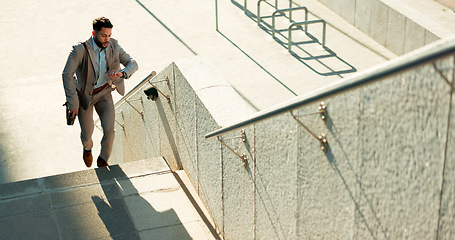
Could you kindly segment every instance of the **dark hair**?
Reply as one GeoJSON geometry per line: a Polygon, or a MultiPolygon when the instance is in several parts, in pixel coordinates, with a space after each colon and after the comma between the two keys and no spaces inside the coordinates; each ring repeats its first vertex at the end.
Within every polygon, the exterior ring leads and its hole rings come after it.
{"type": "Polygon", "coordinates": [[[103,27],[108,28],[113,28],[113,26],[109,19],[105,17],[100,17],[93,20],[93,30],[98,31],[100,31],[103,27]]]}

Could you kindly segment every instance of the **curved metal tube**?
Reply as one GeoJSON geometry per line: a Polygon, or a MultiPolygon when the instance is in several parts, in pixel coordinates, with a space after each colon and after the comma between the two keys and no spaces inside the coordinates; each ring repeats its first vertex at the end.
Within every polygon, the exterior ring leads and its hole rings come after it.
{"type": "Polygon", "coordinates": [[[293,23],[289,26],[288,31],[288,52],[291,53],[292,39],[292,28],[298,26],[305,25],[305,32],[307,32],[307,25],[312,24],[319,23],[323,23],[323,33],[322,46],[325,47],[326,29],[326,23],[324,20],[320,19],[316,20],[315,20],[300,22],[293,23]]]}
{"type": "MultiPolygon", "coordinates": [[[[305,10],[305,21],[308,21],[308,9],[305,7],[295,7],[297,8],[292,8],[282,9],[276,10],[272,15],[272,37],[275,38],[275,31],[276,33],[275,26],[275,17],[278,13],[291,12],[297,10],[305,10]]],[[[292,16],[290,16],[290,20],[292,23],[292,16]]],[[[305,33],[307,30],[307,26],[305,26],[305,33]]]]}

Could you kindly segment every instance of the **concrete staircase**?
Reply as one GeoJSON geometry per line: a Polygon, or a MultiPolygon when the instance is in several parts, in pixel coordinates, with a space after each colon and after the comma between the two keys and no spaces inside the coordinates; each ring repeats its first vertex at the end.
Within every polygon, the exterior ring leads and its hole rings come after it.
{"type": "Polygon", "coordinates": [[[183,171],[175,172],[171,171],[163,158],[150,159],[126,163],[105,168],[98,168],[0,185],[0,239],[66,239],[208,239],[220,239],[211,226],[204,207],[199,201],[191,184],[183,171]]]}

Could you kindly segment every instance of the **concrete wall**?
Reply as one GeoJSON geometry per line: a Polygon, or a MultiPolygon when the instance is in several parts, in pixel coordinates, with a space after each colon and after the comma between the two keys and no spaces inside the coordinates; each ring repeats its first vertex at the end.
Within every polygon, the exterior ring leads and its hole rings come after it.
{"type": "Polygon", "coordinates": [[[119,105],[116,109],[116,137],[114,143],[114,150],[111,161],[118,162],[127,162],[159,156],[163,156],[173,170],[184,168],[205,204],[212,215],[218,229],[223,232],[224,224],[224,217],[223,206],[227,201],[223,201],[223,161],[232,162],[239,160],[230,156],[223,156],[224,150],[218,140],[208,141],[204,138],[205,134],[240,118],[248,116],[256,111],[240,97],[226,80],[222,78],[213,65],[205,57],[191,57],[171,64],[150,81],[160,81],[167,78],[168,82],[155,83],[156,87],[170,97],[169,102],[161,94],[156,101],[148,100],[142,90],[149,88],[150,84],[145,85],[126,100],[142,113],[143,117],[126,102],[119,105]]]}
{"type": "MultiPolygon", "coordinates": [[[[312,136],[288,113],[245,127],[246,142],[236,139],[224,141],[236,152],[248,156],[246,163],[215,139],[205,139],[204,135],[254,112],[204,58],[195,57],[170,65],[154,79],[169,77],[170,83],[158,85],[172,96],[169,104],[162,97],[156,102],[144,99],[142,108],[146,113],[143,119],[125,103],[116,110],[123,113],[123,122],[134,126],[117,127],[115,151],[123,151],[123,158],[148,157],[155,154],[164,156],[174,168],[181,164],[188,174],[215,221],[216,226],[226,239],[436,239],[450,239],[455,236],[454,185],[455,180],[454,121],[453,91],[430,64],[324,100],[327,106],[327,120],[323,121],[317,114],[298,118],[315,134],[326,133],[329,147],[327,152],[321,151],[319,142],[312,136]],[[139,140],[135,140],[131,131],[135,131],[139,140]],[[145,134],[140,136],[140,127],[145,134]]],[[[436,61],[436,66],[447,69],[443,73],[450,81],[454,81],[454,56],[436,61]]],[[[292,111],[297,115],[317,112],[319,103],[313,103],[292,111]]],[[[239,130],[223,135],[223,139],[241,136],[239,130]]],[[[404,60],[406,55],[395,60],[404,60]]],[[[137,97],[143,94],[140,90],[137,97]]]]}
{"type": "Polygon", "coordinates": [[[393,52],[398,55],[402,55],[416,49],[440,39],[445,38],[454,33],[453,28],[452,30],[444,28],[441,24],[411,7],[405,1],[389,0],[318,0],[344,18],[350,23],[393,52]]]}

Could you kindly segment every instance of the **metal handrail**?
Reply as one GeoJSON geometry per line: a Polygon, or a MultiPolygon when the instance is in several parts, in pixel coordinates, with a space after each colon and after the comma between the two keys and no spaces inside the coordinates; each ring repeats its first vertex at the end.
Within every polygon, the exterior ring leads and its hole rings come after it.
{"type": "Polygon", "coordinates": [[[455,36],[441,40],[385,63],[374,69],[368,70],[360,74],[346,78],[343,82],[339,82],[322,89],[311,92],[305,95],[300,96],[290,101],[254,114],[244,119],[209,133],[204,136],[209,139],[226,134],[237,129],[244,128],[248,126],[270,118],[290,111],[308,104],[321,101],[326,98],[335,96],[344,92],[368,85],[386,77],[414,68],[422,64],[435,61],[438,59],[455,53],[455,36]]]}
{"type": "Polygon", "coordinates": [[[117,102],[114,106],[114,108],[116,108],[120,105],[127,99],[132,95],[136,93],[136,91],[140,89],[143,86],[148,83],[150,82],[148,81],[154,77],[155,77],[156,73],[155,71],[152,71],[150,74],[137,85],[124,96],[119,100],[117,102]]]}
{"type": "MultiPolygon", "coordinates": [[[[305,7],[295,7],[297,8],[292,8],[282,9],[276,10],[272,15],[272,37],[275,38],[275,34],[276,30],[275,29],[275,20],[276,14],[286,12],[291,12],[297,10],[305,10],[305,21],[308,21],[308,9],[305,7]]],[[[305,32],[307,32],[307,25],[305,25],[305,32]]],[[[288,19],[292,22],[292,18],[288,19]]]]}
{"type": "Polygon", "coordinates": [[[326,24],[325,20],[319,19],[318,20],[314,20],[301,22],[297,22],[290,25],[288,29],[288,52],[291,53],[292,39],[292,28],[298,26],[305,25],[305,32],[307,35],[307,25],[317,23],[322,23],[323,25],[323,33],[322,46],[325,47],[326,37],[326,24]]]}

